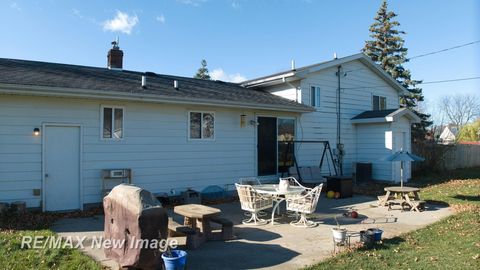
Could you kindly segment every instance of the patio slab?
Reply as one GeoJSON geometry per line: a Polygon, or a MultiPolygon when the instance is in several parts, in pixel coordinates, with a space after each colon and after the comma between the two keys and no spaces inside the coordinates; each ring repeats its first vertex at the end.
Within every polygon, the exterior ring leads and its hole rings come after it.
{"type": "MultiPolygon", "coordinates": [[[[427,210],[422,212],[402,212],[398,210],[388,211],[386,207],[372,207],[376,201],[373,197],[357,196],[350,198],[333,200],[322,197],[319,202],[316,213],[311,217],[320,223],[317,227],[307,229],[294,227],[289,225],[290,217],[281,217],[276,220],[275,225],[249,226],[240,223],[244,216],[238,203],[221,204],[213,206],[221,209],[224,216],[232,220],[235,224],[234,231],[237,239],[225,242],[219,241],[213,241],[203,244],[199,249],[188,251],[188,269],[298,269],[308,265],[314,264],[332,255],[333,248],[331,228],[336,227],[335,215],[339,223],[350,231],[358,231],[374,227],[378,227],[384,230],[384,237],[390,238],[406,232],[420,228],[437,221],[451,214],[451,210],[447,207],[442,207],[427,205],[427,210]],[[357,219],[342,217],[342,213],[350,209],[355,209],[361,216],[357,219]]],[[[101,237],[103,233],[103,216],[60,220],[51,228],[61,236],[87,236],[87,241],[93,237],[101,237]]],[[[83,250],[88,255],[105,265],[114,269],[118,269],[118,265],[113,261],[106,259],[102,249],[92,249],[88,243],[83,250]]],[[[181,222],[181,218],[169,211],[169,215],[181,222]]],[[[184,243],[184,239],[179,238],[180,244],[184,243]]]]}

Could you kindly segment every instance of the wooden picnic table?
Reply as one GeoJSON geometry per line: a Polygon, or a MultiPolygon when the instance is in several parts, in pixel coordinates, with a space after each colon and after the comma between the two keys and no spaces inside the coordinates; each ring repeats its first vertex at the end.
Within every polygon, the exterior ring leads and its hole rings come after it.
{"type": "Polygon", "coordinates": [[[184,205],[174,206],[174,212],[184,217],[184,225],[192,228],[196,230],[200,237],[202,242],[203,242],[212,238],[212,230],[210,224],[210,219],[215,217],[221,214],[221,210],[216,208],[198,204],[188,204],[184,205]]]}
{"type": "Polygon", "coordinates": [[[393,204],[400,204],[403,210],[403,205],[405,204],[409,206],[411,211],[419,211],[418,207],[424,202],[420,200],[419,193],[421,188],[409,187],[392,186],[390,187],[385,187],[386,194],[383,196],[379,196],[379,206],[386,206],[390,207],[393,204]],[[414,195],[412,200],[410,194],[414,195]]]}

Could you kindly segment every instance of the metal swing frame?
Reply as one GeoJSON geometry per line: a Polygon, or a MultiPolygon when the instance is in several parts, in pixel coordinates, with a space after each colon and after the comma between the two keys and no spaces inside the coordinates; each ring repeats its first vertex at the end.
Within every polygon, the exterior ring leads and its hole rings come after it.
{"type": "MultiPolygon", "coordinates": [[[[330,175],[332,175],[332,171],[329,163],[328,162],[328,157],[330,157],[335,175],[339,174],[338,173],[336,163],[336,161],[333,156],[329,141],[304,140],[292,140],[288,141],[279,141],[278,144],[286,144],[287,148],[284,155],[283,163],[286,164],[288,155],[290,153],[290,149],[293,149],[292,153],[293,161],[297,174],[299,178],[298,180],[303,184],[302,177],[299,168],[295,152],[295,143],[304,144],[323,144],[323,149],[320,160],[319,164],[319,168],[321,169],[325,160],[326,159],[329,170],[330,175]]],[[[288,170],[287,173],[288,175],[288,170]]],[[[283,172],[282,175],[283,177],[283,172]]]]}

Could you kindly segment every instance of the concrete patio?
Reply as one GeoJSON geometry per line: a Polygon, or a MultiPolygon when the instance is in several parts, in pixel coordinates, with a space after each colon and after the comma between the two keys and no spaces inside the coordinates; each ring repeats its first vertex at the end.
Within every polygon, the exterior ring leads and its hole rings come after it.
{"type": "MultiPolygon", "coordinates": [[[[371,207],[377,203],[374,198],[357,195],[351,198],[341,199],[327,199],[322,195],[315,214],[310,217],[319,223],[318,227],[306,229],[293,227],[289,225],[290,218],[284,216],[277,219],[275,225],[253,226],[246,226],[240,223],[244,216],[238,203],[223,204],[213,206],[222,210],[223,215],[235,223],[234,232],[237,239],[225,242],[219,241],[213,241],[203,244],[199,249],[188,251],[188,269],[297,269],[314,264],[332,255],[333,248],[331,227],[337,226],[333,216],[337,216],[338,222],[350,231],[358,231],[369,228],[378,227],[384,230],[384,237],[389,238],[427,225],[451,214],[450,208],[428,205],[426,211],[420,212],[402,212],[398,210],[388,211],[386,207],[371,207]],[[361,215],[356,219],[341,216],[348,209],[355,209],[361,215]]],[[[89,218],[65,219],[58,221],[52,229],[62,236],[87,236],[87,239],[95,236],[99,237],[103,235],[103,215],[89,218]]],[[[117,263],[105,258],[102,249],[91,249],[86,246],[84,252],[103,264],[114,269],[118,269],[117,263]]],[[[175,220],[181,221],[181,217],[176,216],[169,210],[169,215],[173,216],[175,220]]],[[[185,239],[179,238],[181,245],[185,239]]],[[[352,242],[359,241],[357,236],[352,242]]]]}

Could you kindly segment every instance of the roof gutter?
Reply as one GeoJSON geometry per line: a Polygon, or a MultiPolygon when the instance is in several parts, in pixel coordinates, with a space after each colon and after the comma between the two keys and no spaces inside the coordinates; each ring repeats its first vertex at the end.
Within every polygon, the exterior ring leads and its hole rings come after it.
{"type": "Polygon", "coordinates": [[[65,88],[42,86],[21,85],[13,84],[6,84],[0,83],[0,94],[21,95],[56,97],[67,97],[93,99],[101,99],[144,102],[168,104],[179,104],[200,105],[220,107],[235,108],[259,109],[301,113],[312,112],[314,108],[294,108],[287,106],[279,105],[255,104],[220,100],[218,104],[209,100],[203,99],[173,98],[169,96],[159,95],[131,93],[124,93],[109,91],[102,91],[82,89],[72,88],[65,88]]]}
{"type": "Polygon", "coordinates": [[[249,88],[273,83],[277,81],[280,83],[285,82],[288,78],[292,78],[295,77],[296,73],[295,71],[291,71],[273,76],[262,77],[257,79],[246,81],[240,84],[241,86],[249,88]]]}

